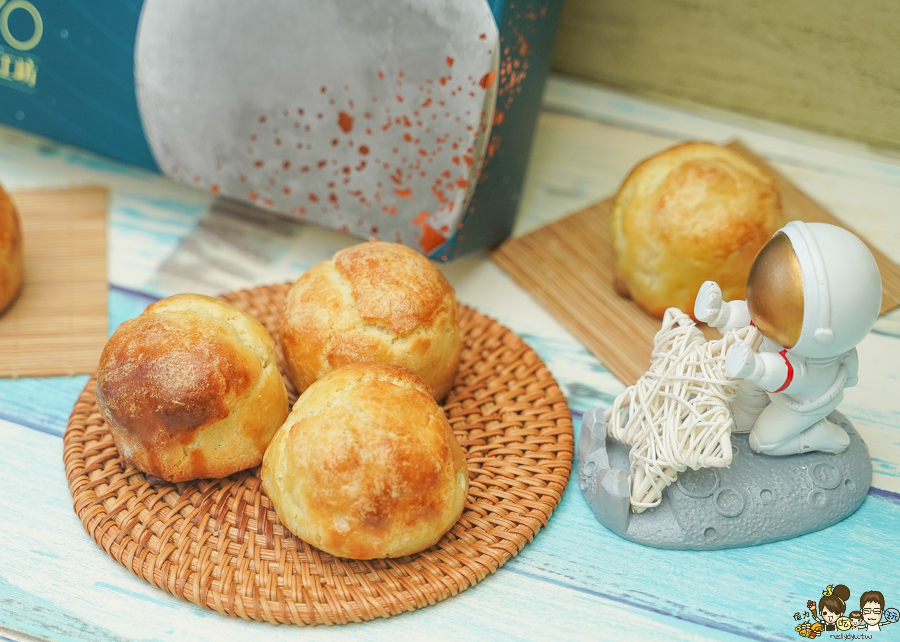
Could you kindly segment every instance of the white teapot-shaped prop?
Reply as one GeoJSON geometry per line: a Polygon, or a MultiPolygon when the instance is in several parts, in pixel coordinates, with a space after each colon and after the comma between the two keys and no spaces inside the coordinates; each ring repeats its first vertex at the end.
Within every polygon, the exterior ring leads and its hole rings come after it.
{"type": "Polygon", "coordinates": [[[793,221],[777,232],[756,257],[748,279],[746,301],[723,302],[720,289],[712,280],[703,284],[695,301],[694,317],[724,332],[753,323],[765,338],[758,354],[742,341],[732,345],[726,356],[726,375],[743,380],[732,408],[735,418],[735,432],[750,432],[749,444],[758,453],[778,456],[814,451],[839,453],[849,445],[849,437],[843,429],[826,418],[843,399],[843,389],[857,382],[858,359],[855,346],[869,333],[878,316],[881,303],[881,279],[874,257],[862,241],[846,229],[827,224],[793,221]]]}

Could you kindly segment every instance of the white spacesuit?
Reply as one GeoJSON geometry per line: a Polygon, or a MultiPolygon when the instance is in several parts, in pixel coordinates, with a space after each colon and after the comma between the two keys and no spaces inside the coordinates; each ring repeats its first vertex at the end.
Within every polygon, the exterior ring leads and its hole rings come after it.
{"type": "Polygon", "coordinates": [[[720,287],[711,280],[703,284],[695,302],[695,317],[724,332],[754,323],[766,339],[757,354],[745,342],[737,341],[726,354],[726,375],[743,380],[731,409],[735,417],[735,432],[750,432],[749,443],[756,452],[772,455],[786,455],[811,451],[839,453],[849,445],[849,437],[843,429],[826,419],[842,400],[844,388],[857,382],[858,359],[855,346],[867,335],[877,318],[881,303],[881,279],[874,258],[864,243],[850,232],[829,224],[792,222],[776,233],[758,253],[748,278],[747,301],[722,302],[720,287]]]}

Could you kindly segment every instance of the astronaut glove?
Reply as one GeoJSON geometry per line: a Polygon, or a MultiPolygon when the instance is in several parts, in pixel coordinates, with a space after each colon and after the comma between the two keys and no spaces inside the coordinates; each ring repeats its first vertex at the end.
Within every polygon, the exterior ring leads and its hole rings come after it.
{"type": "Polygon", "coordinates": [[[736,379],[751,378],[751,376],[757,368],[757,355],[748,344],[743,341],[738,340],[729,348],[726,354],[725,367],[726,375],[731,378],[736,379]]]}
{"type": "Polygon", "coordinates": [[[695,300],[694,311],[694,315],[697,320],[706,323],[711,326],[715,327],[718,323],[723,312],[723,301],[721,289],[717,283],[713,281],[707,281],[702,284],[695,300]]]}

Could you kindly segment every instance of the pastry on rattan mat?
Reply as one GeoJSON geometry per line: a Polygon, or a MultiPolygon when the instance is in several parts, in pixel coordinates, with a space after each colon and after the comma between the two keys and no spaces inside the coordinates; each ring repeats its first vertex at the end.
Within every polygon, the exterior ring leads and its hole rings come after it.
{"type": "MultiPolygon", "coordinates": [[[[88,533],[110,555],[137,576],[171,594],[225,614],[275,623],[332,624],[372,620],[435,604],[475,584],[521,551],[547,522],[566,488],[573,457],[573,433],[569,410],[560,389],[538,356],[504,326],[462,305],[458,318],[463,341],[458,374],[443,408],[466,455],[470,486],[465,508],[459,522],[434,546],[414,555],[392,559],[362,561],[333,557],[310,546],[284,529],[262,487],[256,467],[227,477],[171,484],[154,480],[123,462],[97,407],[95,379],[91,379],[75,404],[64,439],[64,459],[75,510],[88,533]]],[[[280,370],[285,373],[277,330],[288,283],[229,294],[222,298],[259,319],[276,339],[280,370]]],[[[289,385],[292,403],[297,392],[289,385]]]]}

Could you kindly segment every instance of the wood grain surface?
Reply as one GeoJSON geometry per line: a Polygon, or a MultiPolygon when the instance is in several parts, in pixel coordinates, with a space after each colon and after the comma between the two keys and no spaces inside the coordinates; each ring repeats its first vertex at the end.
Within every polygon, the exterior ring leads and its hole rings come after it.
{"type": "Polygon", "coordinates": [[[896,26],[900,17],[900,6],[888,0],[879,0],[862,4],[828,0],[812,3],[801,2],[704,0],[673,2],[666,0],[567,0],[563,8],[553,62],[555,70],[658,98],[713,106],[895,149],[900,147],[900,131],[895,120],[900,98],[900,77],[895,71],[900,63],[896,26]]]}
{"type": "MultiPolygon", "coordinates": [[[[626,385],[633,384],[648,368],[654,335],[660,329],[660,321],[646,313],[635,303],[618,295],[613,288],[615,256],[611,243],[610,220],[613,199],[608,199],[504,244],[491,253],[492,259],[545,306],[609,368],[626,385]]],[[[781,194],[787,220],[843,224],[738,141],[727,145],[761,167],[777,180],[781,194]]],[[[900,267],[869,244],[881,271],[883,288],[882,314],[900,305],[900,267]]]]}
{"type": "Polygon", "coordinates": [[[106,228],[108,191],[100,186],[70,189],[24,191],[11,194],[22,221],[25,265],[23,290],[11,308],[0,319],[0,377],[69,375],[93,372],[108,337],[106,228]]]}
{"type": "MultiPolygon", "coordinates": [[[[225,617],[179,599],[141,581],[96,546],[75,514],[63,467],[62,431],[88,376],[0,378],[0,639],[66,642],[141,642],[252,640],[262,642],[305,640],[342,641],[625,640],[797,640],[795,616],[829,584],[846,583],[855,601],[863,590],[880,589],[892,608],[900,601],[896,532],[900,532],[900,403],[897,387],[900,341],[900,310],[893,311],[859,346],[860,382],[846,392],[840,408],[864,437],[873,460],[873,488],[860,510],[836,526],[800,538],[747,549],[705,552],[655,550],[625,541],[598,524],[575,483],[569,483],[555,515],[522,552],[478,585],[438,604],[384,620],[303,630],[225,617]]],[[[210,195],[161,177],[0,127],[0,179],[11,191],[101,183],[109,188],[109,325],[113,329],[157,299],[179,291],[218,292],[289,280],[355,240],[309,225],[223,216],[210,210],[210,195]]],[[[581,89],[567,107],[558,99],[541,115],[519,219],[521,234],[583,208],[613,191],[634,163],[681,140],[745,140],[793,182],[879,244],[895,260],[900,262],[900,162],[885,155],[848,153],[844,142],[814,146],[791,132],[770,133],[601,90],[581,89]]],[[[579,430],[579,413],[609,404],[624,387],[591,352],[495,263],[479,252],[440,266],[462,301],[512,329],[540,356],[562,388],[579,430]]],[[[879,634],[887,641],[900,635],[900,624],[879,634]]]]}

